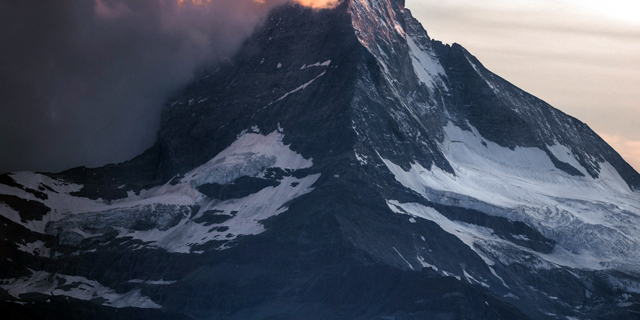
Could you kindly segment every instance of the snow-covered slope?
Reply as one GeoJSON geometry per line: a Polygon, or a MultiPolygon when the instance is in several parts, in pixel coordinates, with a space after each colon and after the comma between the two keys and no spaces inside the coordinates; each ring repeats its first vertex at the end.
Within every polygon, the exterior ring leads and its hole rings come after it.
{"type": "MultiPolygon", "coordinates": [[[[588,176],[585,169],[580,166],[567,147],[556,145],[549,147],[557,158],[565,160],[583,172],[584,176],[574,176],[557,169],[545,151],[537,148],[517,147],[512,150],[485,139],[471,126],[472,131],[466,131],[449,124],[445,129],[445,139],[440,146],[446,158],[453,167],[453,174],[434,166],[427,170],[418,163],[413,163],[407,172],[389,160],[381,159],[402,185],[413,190],[429,201],[447,205],[455,204],[485,212],[514,221],[521,221],[541,232],[546,237],[558,242],[552,258],[540,255],[539,259],[573,268],[601,270],[606,269],[620,269],[634,271],[640,263],[640,200],[610,164],[605,162],[600,164],[601,171],[598,179],[588,176]]],[[[483,240],[504,241],[498,237],[474,237],[483,240]]],[[[483,251],[490,251],[499,246],[492,244],[483,251]]]]}
{"type": "MultiPolygon", "coordinates": [[[[95,243],[117,242],[134,250],[145,248],[159,249],[179,253],[202,253],[198,248],[207,243],[218,243],[211,249],[222,250],[230,247],[239,236],[258,234],[265,231],[263,221],[287,210],[286,203],[313,190],[312,186],[320,174],[294,176],[296,170],[311,167],[313,162],[292,151],[282,142],[283,134],[275,131],[267,135],[245,132],[241,133],[235,142],[208,162],[188,172],[184,177],[138,193],[130,192],[128,197],[114,201],[94,200],[72,195],[74,191],[82,190],[82,186],[50,178],[43,174],[24,172],[6,175],[5,180],[11,179],[13,186],[1,184],[3,195],[19,196],[28,201],[37,201],[49,209],[47,213],[35,219],[25,219],[10,203],[0,206],[0,215],[31,232],[56,238],[59,245],[75,248],[74,255],[96,251],[95,243]],[[204,195],[198,188],[214,185],[232,186],[243,177],[268,182],[268,185],[260,186],[245,195],[221,200],[204,195]],[[40,197],[26,193],[22,189],[41,190],[40,197]]],[[[31,293],[70,297],[82,300],[101,298],[104,305],[118,307],[162,308],[148,298],[140,295],[140,288],[120,295],[94,280],[79,277],[29,270],[31,275],[13,279],[1,279],[2,285],[12,297],[20,299],[24,294],[31,293]]],[[[20,251],[43,258],[57,258],[60,252],[51,255],[49,244],[39,240],[34,242],[16,243],[20,251]]]]}

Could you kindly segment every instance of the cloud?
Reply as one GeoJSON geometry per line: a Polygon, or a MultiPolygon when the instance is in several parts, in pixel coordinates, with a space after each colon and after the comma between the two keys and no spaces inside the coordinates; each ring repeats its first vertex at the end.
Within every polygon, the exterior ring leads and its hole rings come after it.
{"type": "Polygon", "coordinates": [[[330,8],[334,7],[338,4],[339,0],[297,0],[293,1],[296,2],[304,6],[307,6],[312,8],[321,9],[330,8]]]}
{"type": "MultiPolygon", "coordinates": [[[[0,162],[0,172],[24,170],[56,171],[79,165],[94,166],[126,160],[140,153],[155,141],[161,107],[167,96],[188,82],[198,69],[228,59],[263,20],[272,8],[289,0],[186,0],[83,0],[43,1],[0,1],[0,128],[0,150],[4,150],[0,162]]],[[[298,0],[316,8],[331,5],[330,1],[298,0]]]]}
{"type": "Polygon", "coordinates": [[[640,141],[634,140],[629,140],[623,136],[617,135],[612,135],[604,133],[598,134],[611,146],[633,167],[638,171],[640,171],[640,141]]]}

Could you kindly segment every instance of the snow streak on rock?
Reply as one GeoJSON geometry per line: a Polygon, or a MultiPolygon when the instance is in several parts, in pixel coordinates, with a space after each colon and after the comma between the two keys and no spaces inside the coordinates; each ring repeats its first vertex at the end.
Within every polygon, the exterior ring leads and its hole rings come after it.
{"type": "Polygon", "coordinates": [[[132,307],[139,308],[151,308],[158,309],[162,307],[149,298],[141,295],[140,290],[134,290],[120,294],[113,289],[104,286],[96,281],[82,277],[57,274],[53,274],[43,271],[33,271],[30,276],[13,279],[0,279],[0,286],[8,292],[14,298],[20,299],[22,295],[28,294],[37,293],[49,296],[64,296],[87,301],[96,301],[105,300],[102,305],[118,308],[132,307]]]}
{"type": "MultiPolygon", "coordinates": [[[[190,253],[193,247],[203,245],[211,241],[218,241],[217,249],[225,249],[239,236],[257,234],[266,230],[261,222],[287,210],[286,203],[313,190],[312,186],[318,178],[319,174],[295,177],[291,174],[296,170],[312,167],[313,163],[288,148],[282,141],[283,135],[277,131],[267,135],[243,132],[236,141],[208,162],[190,171],[176,183],[169,183],[133,194],[124,199],[109,202],[73,196],[69,193],[80,190],[82,186],[72,185],[37,174],[21,173],[14,175],[15,180],[28,187],[38,187],[40,183],[51,189],[44,191],[48,199],[42,200],[30,196],[53,210],[41,219],[24,221],[16,211],[4,204],[0,208],[2,216],[27,228],[32,231],[57,237],[60,244],[81,248],[89,243],[114,240],[113,236],[131,240],[135,248],[159,248],[172,252],[190,253]],[[264,179],[268,169],[282,169],[282,177],[273,179],[275,185],[265,187],[251,194],[235,198],[220,200],[208,197],[197,189],[207,184],[232,185],[237,178],[246,177],[264,179]]],[[[20,250],[34,254],[49,255],[49,250],[41,242],[19,245],[20,250]]],[[[22,190],[0,184],[7,194],[23,195],[22,190]]]]}

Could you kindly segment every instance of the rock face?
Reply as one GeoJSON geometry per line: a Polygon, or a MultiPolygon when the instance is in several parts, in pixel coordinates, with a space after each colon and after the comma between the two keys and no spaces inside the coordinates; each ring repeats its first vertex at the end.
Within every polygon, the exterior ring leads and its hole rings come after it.
{"type": "Polygon", "coordinates": [[[206,72],[166,105],[157,143],[145,153],[125,163],[95,169],[77,168],[56,174],[16,173],[0,176],[0,260],[0,290],[3,313],[19,319],[135,319],[144,318],[193,319],[639,319],[640,313],[640,176],[618,154],[583,123],[555,109],[485,69],[479,61],[458,44],[450,46],[431,39],[400,0],[346,0],[334,9],[316,11],[291,4],[276,9],[230,63],[206,72]]]}

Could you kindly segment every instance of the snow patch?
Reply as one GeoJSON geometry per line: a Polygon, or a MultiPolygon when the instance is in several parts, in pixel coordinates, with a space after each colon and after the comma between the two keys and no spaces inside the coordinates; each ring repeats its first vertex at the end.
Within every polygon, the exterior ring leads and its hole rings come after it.
{"type": "Polygon", "coordinates": [[[406,38],[410,51],[409,51],[411,58],[414,71],[420,81],[432,91],[437,87],[449,91],[444,83],[443,77],[446,77],[446,73],[436,56],[434,52],[422,50],[419,46],[408,34],[406,38]]]}
{"type": "Polygon", "coordinates": [[[472,276],[465,270],[463,270],[463,274],[469,283],[473,284],[474,283],[480,284],[482,286],[488,288],[490,287],[486,282],[480,281],[476,279],[472,276]]]}
{"type": "Polygon", "coordinates": [[[591,270],[601,270],[606,269],[601,260],[593,256],[590,252],[583,250],[576,253],[568,251],[560,246],[556,246],[551,254],[540,253],[527,248],[518,246],[494,234],[492,229],[449,219],[433,208],[416,203],[403,203],[393,200],[388,200],[387,205],[395,213],[407,215],[435,222],[442,230],[455,236],[477,254],[487,265],[495,277],[501,281],[504,286],[508,287],[502,278],[498,276],[492,267],[497,260],[506,265],[513,263],[526,264],[539,269],[549,269],[554,267],[563,266],[573,268],[591,270]]]}
{"type": "Polygon", "coordinates": [[[356,151],[355,154],[355,156],[358,161],[361,165],[366,165],[368,163],[367,160],[367,156],[360,154],[356,151]]]}
{"type": "Polygon", "coordinates": [[[520,298],[512,293],[510,292],[503,296],[505,298],[509,298],[513,299],[520,300],[520,298]]]}
{"type": "Polygon", "coordinates": [[[50,257],[50,249],[46,247],[45,246],[43,241],[39,240],[35,242],[23,244],[17,244],[18,248],[18,250],[28,253],[32,255],[35,255],[43,257],[50,257]]]}
{"type": "Polygon", "coordinates": [[[485,82],[494,92],[494,93],[499,94],[500,92],[499,88],[498,88],[490,81],[486,78],[480,70],[469,58],[470,57],[465,56],[465,57],[469,63],[476,72],[485,82]]]}
{"type": "MultiPolygon", "coordinates": [[[[238,236],[259,234],[265,230],[262,221],[287,211],[286,203],[313,190],[312,186],[321,174],[315,174],[303,178],[285,177],[277,187],[267,187],[256,193],[240,199],[231,199],[220,202],[213,202],[201,209],[199,214],[190,220],[183,220],[176,226],[164,231],[156,229],[144,231],[134,231],[122,232],[118,237],[131,237],[145,242],[145,246],[162,248],[170,252],[185,253],[193,253],[192,247],[216,240],[224,242],[235,240],[238,236]],[[233,218],[221,223],[213,225],[206,225],[192,221],[201,217],[203,212],[215,210],[225,213],[234,212],[233,218]]],[[[222,246],[217,249],[225,249],[229,246],[222,246]]]]}
{"type": "Polygon", "coordinates": [[[417,254],[417,258],[420,262],[423,268],[430,268],[435,271],[438,272],[439,269],[435,266],[426,262],[422,256],[418,255],[417,254]]]}
{"type": "MultiPolygon", "coordinates": [[[[558,243],[555,253],[540,258],[550,263],[538,266],[563,265],[586,269],[631,268],[640,263],[640,201],[612,166],[608,162],[600,163],[600,175],[596,180],[589,175],[573,176],[555,167],[546,151],[536,148],[515,147],[513,150],[484,139],[475,128],[469,125],[470,130],[464,130],[450,123],[444,128],[445,136],[440,148],[453,169],[453,174],[433,165],[428,169],[417,163],[413,163],[408,171],[386,159],[380,158],[401,184],[433,202],[475,209],[514,221],[522,221],[558,243]]],[[[583,170],[569,149],[556,143],[551,146],[546,146],[555,157],[579,170],[583,170]]],[[[513,235],[517,240],[529,240],[521,235],[513,235]]]]}
{"type": "Polygon", "coordinates": [[[3,203],[0,203],[0,215],[1,215],[5,218],[17,224],[22,225],[26,227],[26,223],[25,225],[21,220],[19,213],[7,205],[3,203]]]}
{"type": "Polygon", "coordinates": [[[242,176],[254,176],[266,168],[275,167],[294,170],[312,167],[312,159],[307,160],[284,144],[282,140],[284,135],[279,132],[275,131],[266,136],[254,133],[245,133],[240,135],[236,141],[205,164],[187,173],[181,181],[188,181],[193,186],[198,186],[209,183],[226,184],[242,176]]]}
{"type": "Polygon", "coordinates": [[[575,154],[567,147],[556,142],[554,145],[547,145],[547,149],[559,160],[570,165],[575,168],[579,171],[585,176],[589,175],[586,169],[579,163],[575,154]]]}
{"type": "Polygon", "coordinates": [[[18,172],[16,173],[11,173],[10,176],[19,184],[27,188],[35,190],[39,190],[40,184],[45,185],[51,188],[55,191],[61,193],[65,193],[76,192],[81,190],[83,186],[81,185],[70,183],[60,180],[51,178],[47,176],[38,173],[30,172],[18,172]]]}
{"type": "MultiPolygon", "coordinates": [[[[57,235],[69,245],[81,245],[83,239],[97,237],[115,230],[120,238],[126,237],[143,241],[136,244],[137,248],[162,248],[172,252],[192,252],[191,248],[216,239],[222,244],[235,240],[238,236],[257,234],[265,230],[263,221],[287,210],[286,203],[313,190],[311,186],[318,180],[319,174],[296,177],[290,175],[293,170],[309,168],[313,165],[312,159],[306,159],[283,143],[284,135],[277,130],[267,135],[244,131],[232,144],[209,161],[187,173],[178,183],[170,183],[131,194],[126,198],[113,201],[94,200],[73,196],[68,193],[81,190],[82,186],[70,184],[33,173],[15,173],[15,179],[25,186],[37,186],[42,183],[56,191],[45,190],[46,200],[34,199],[32,195],[20,189],[0,184],[0,192],[7,191],[28,200],[40,201],[52,209],[42,220],[22,222],[19,213],[4,204],[0,204],[0,215],[35,232],[57,235]],[[198,186],[209,183],[227,184],[242,176],[262,177],[268,168],[282,168],[286,173],[277,186],[268,187],[240,199],[230,199],[223,201],[208,198],[197,190],[198,186]],[[230,216],[226,221],[207,225],[206,218],[202,219],[203,212],[217,212],[230,216]],[[137,226],[139,221],[143,222],[144,230],[137,226]]],[[[19,244],[19,249],[32,254],[50,255],[42,243],[19,244]]],[[[192,251],[204,252],[200,248],[192,251]]]]}
{"type": "Polygon", "coordinates": [[[457,237],[472,250],[476,252],[485,262],[489,266],[496,264],[481,251],[474,247],[474,242],[482,239],[493,238],[491,229],[486,228],[461,222],[455,222],[447,218],[441,214],[434,208],[426,207],[416,203],[408,203],[402,204],[395,200],[387,201],[388,206],[394,213],[405,214],[435,222],[441,228],[445,231],[457,237]]]}
{"type": "Polygon", "coordinates": [[[522,235],[513,235],[512,233],[512,237],[515,239],[525,241],[530,241],[532,240],[527,237],[528,236],[522,235]]]}
{"type": "Polygon", "coordinates": [[[141,308],[161,308],[161,306],[152,301],[150,298],[141,295],[140,290],[136,289],[123,294],[116,293],[114,289],[106,287],[94,280],[90,280],[85,277],[54,274],[44,271],[32,271],[32,275],[15,279],[4,279],[0,280],[0,287],[6,290],[12,296],[21,300],[21,295],[29,293],[39,293],[52,296],[64,296],[87,301],[101,298],[107,300],[102,305],[118,308],[130,307],[141,308]]]}
{"type": "Polygon", "coordinates": [[[410,269],[415,271],[414,267],[409,263],[395,247],[393,247],[393,248],[396,252],[409,267],[410,269]]]}
{"type": "Polygon", "coordinates": [[[331,60],[327,60],[323,62],[317,62],[313,64],[307,65],[306,64],[299,68],[302,70],[314,67],[326,67],[330,66],[331,62],[331,60]]]}
{"type": "Polygon", "coordinates": [[[284,99],[288,96],[292,94],[301,90],[303,90],[316,80],[327,73],[324,70],[323,72],[311,80],[304,84],[286,93],[282,96],[276,100],[270,103],[269,104],[268,106],[273,104],[284,99]]]}

